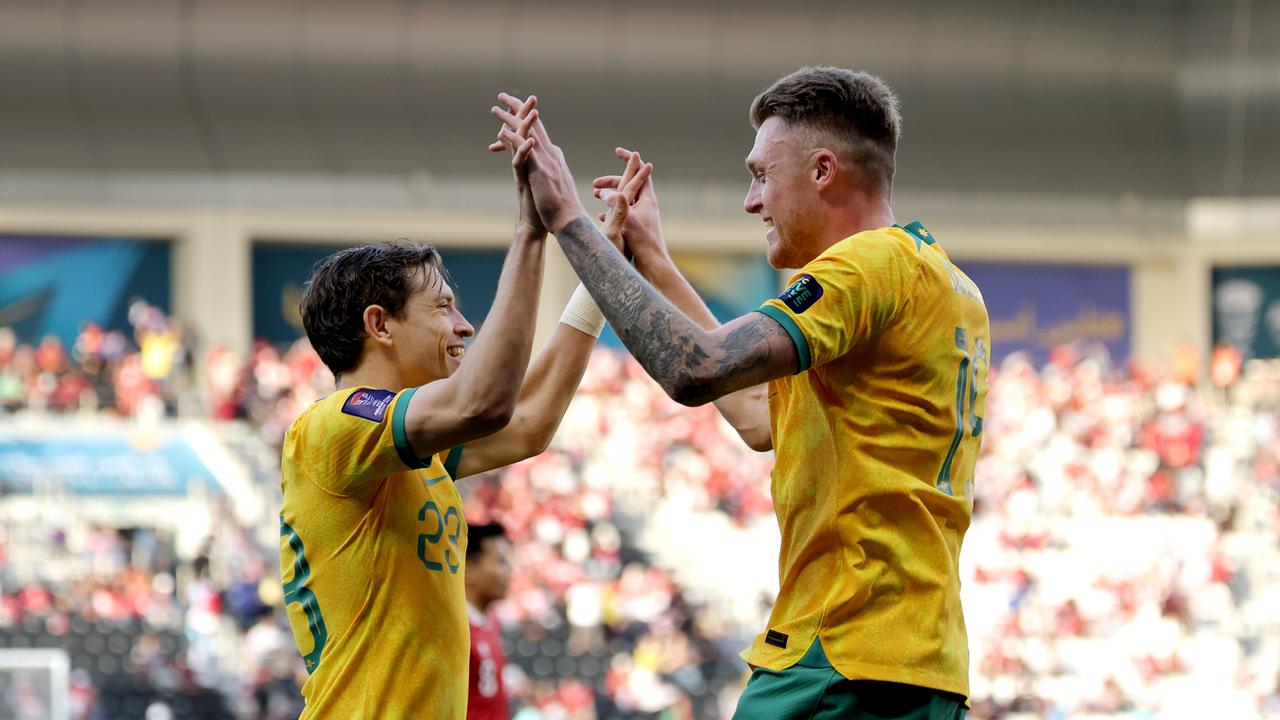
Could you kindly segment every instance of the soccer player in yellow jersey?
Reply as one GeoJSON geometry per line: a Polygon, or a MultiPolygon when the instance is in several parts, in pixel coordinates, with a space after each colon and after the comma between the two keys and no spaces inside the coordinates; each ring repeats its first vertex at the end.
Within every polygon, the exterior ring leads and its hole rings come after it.
{"type": "MultiPolygon", "coordinates": [[[[778,268],[799,268],[787,290],[755,311],[719,326],[667,258],[657,231],[656,202],[646,193],[632,209],[622,236],[637,260],[635,269],[593,228],[575,194],[570,170],[539,120],[521,131],[537,141],[527,157],[537,210],[626,346],[671,397],[690,406],[713,401],[753,448],[776,450],[772,491],[782,538],[779,595],[768,625],[743,656],[755,669],[734,716],[741,719],[842,718],[963,718],[967,699],[968,651],[959,593],[958,555],[971,516],[974,468],[982,430],[990,325],[980,293],[920,222],[898,225],[889,206],[900,120],[896,99],[879,78],[842,69],[818,66],[791,73],[757,97],[750,110],[757,141],[746,159],[751,181],[744,209],[765,221],[769,263],[778,268]]],[[[613,202],[615,179],[601,178],[596,185],[613,202]]],[[[511,129],[519,119],[501,108],[494,113],[511,129]]]]}
{"type": "MultiPolygon", "coordinates": [[[[467,529],[454,480],[536,455],[547,446],[583,374],[604,319],[580,287],[546,349],[529,365],[546,233],[531,202],[521,162],[533,143],[511,144],[522,213],[486,325],[468,352],[463,342],[474,330],[457,309],[440,256],[433,248],[404,242],[353,248],[336,253],[319,264],[300,301],[304,325],[315,350],[337,377],[338,390],[307,409],[286,432],[282,457],[281,563],[286,610],[309,676],[302,689],[308,720],[464,719],[467,709],[469,634],[464,581],[467,529]]],[[[516,111],[526,125],[537,118],[532,97],[516,111]]],[[[631,176],[641,182],[647,172],[636,160],[631,176]]]]}

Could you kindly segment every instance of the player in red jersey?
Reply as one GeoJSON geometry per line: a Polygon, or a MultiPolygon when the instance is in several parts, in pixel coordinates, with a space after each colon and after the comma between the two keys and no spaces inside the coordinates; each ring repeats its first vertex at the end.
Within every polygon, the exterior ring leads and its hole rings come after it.
{"type": "Polygon", "coordinates": [[[503,680],[505,662],[499,625],[490,612],[493,603],[505,597],[511,570],[508,558],[509,548],[504,529],[499,523],[470,524],[466,560],[465,590],[467,599],[471,642],[469,668],[467,720],[509,720],[508,700],[503,680]]]}

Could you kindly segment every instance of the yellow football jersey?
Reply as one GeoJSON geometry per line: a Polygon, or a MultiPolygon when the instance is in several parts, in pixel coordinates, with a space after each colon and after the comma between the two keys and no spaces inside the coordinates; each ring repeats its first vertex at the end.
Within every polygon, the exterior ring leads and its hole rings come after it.
{"type": "MultiPolygon", "coordinates": [[[[415,388],[399,391],[358,388],[341,390],[313,404],[290,426],[284,441],[282,463],[281,561],[286,607],[295,640],[310,675],[302,690],[306,719],[465,718],[469,636],[463,581],[466,529],[461,500],[440,455],[422,461],[413,454],[404,429],[404,417],[415,388]]],[[[456,468],[460,448],[448,454],[449,468],[456,468]]]]}
{"type": "Polygon", "coordinates": [[[982,429],[989,351],[989,319],[978,287],[953,265],[922,224],[865,231],[838,242],[803,268],[780,297],[768,301],[758,310],[779,322],[791,335],[801,360],[798,374],[769,383],[771,429],[776,455],[772,492],[781,533],[780,591],[767,628],[742,656],[753,665],[781,671],[799,660],[818,636],[833,666],[845,677],[904,683],[968,695],[968,646],[960,600],[959,551],[971,518],[973,479],[982,429]]]}

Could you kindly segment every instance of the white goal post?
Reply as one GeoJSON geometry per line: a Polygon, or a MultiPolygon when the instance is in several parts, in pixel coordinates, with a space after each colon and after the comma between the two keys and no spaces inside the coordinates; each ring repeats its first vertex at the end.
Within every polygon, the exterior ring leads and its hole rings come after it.
{"type": "Polygon", "coordinates": [[[60,649],[0,648],[0,711],[0,720],[32,717],[31,712],[37,712],[36,717],[46,717],[50,720],[70,720],[69,693],[69,677],[70,665],[68,653],[60,649]]]}

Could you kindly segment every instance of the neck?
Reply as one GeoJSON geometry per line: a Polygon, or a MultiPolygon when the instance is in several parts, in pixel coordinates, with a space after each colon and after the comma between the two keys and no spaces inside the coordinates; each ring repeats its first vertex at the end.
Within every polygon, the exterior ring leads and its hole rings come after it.
{"type": "Polygon", "coordinates": [[[339,390],[356,387],[370,387],[398,391],[408,386],[398,369],[385,358],[378,356],[370,356],[366,355],[358,366],[350,371],[341,374],[336,380],[336,385],[339,390]]]}
{"type": "Polygon", "coordinates": [[[493,601],[487,598],[482,598],[475,594],[469,593],[467,595],[467,600],[470,605],[482,614],[487,614],[490,607],[493,601]]]}
{"type": "Polygon", "coordinates": [[[818,254],[840,241],[861,232],[892,226],[896,221],[887,195],[878,192],[870,193],[856,191],[843,198],[840,204],[828,205],[818,254]]]}

